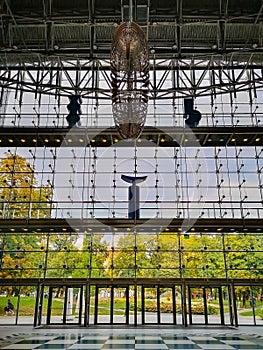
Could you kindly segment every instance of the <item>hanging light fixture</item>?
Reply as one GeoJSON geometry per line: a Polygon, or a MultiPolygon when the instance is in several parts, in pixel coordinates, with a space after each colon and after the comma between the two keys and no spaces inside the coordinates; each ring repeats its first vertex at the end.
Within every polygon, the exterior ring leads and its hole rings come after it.
{"type": "Polygon", "coordinates": [[[146,38],[142,29],[139,25],[132,21],[132,4],[130,4],[130,20],[119,25],[116,30],[113,38],[111,54],[112,103],[112,107],[115,124],[120,134],[123,139],[133,139],[138,138],[141,133],[144,126],[147,114],[149,82],[149,67],[148,46],[146,38]]]}

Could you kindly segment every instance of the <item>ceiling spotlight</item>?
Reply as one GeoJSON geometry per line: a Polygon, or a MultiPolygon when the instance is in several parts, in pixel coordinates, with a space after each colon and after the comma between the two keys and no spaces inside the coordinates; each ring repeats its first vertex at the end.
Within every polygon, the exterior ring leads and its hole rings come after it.
{"type": "Polygon", "coordinates": [[[216,50],[217,49],[217,45],[215,44],[213,44],[212,47],[213,50],[216,50]]]}
{"type": "Polygon", "coordinates": [[[156,53],[155,52],[155,49],[151,49],[150,52],[152,54],[156,53]]]}
{"type": "Polygon", "coordinates": [[[172,47],[172,49],[176,50],[178,48],[176,44],[175,43],[172,47]]]}
{"type": "Polygon", "coordinates": [[[254,49],[258,48],[258,44],[256,43],[255,42],[252,46],[253,50],[254,49]]]}
{"type": "Polygon", "coordinates": [[[58,45],[54,45],[54,49],[57,50],[59,49],[59,46],[58,45]]]}

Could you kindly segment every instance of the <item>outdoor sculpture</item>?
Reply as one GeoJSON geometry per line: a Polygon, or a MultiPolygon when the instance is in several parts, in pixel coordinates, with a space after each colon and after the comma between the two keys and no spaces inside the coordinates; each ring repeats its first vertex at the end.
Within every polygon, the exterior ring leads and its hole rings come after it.
{"type": "Polygon", "coordinates": [[[130,20],[119,25],[115,32],[112,44],[111,57],[112,101],[112,107],[115,124],[118,129],[119,133],[123,139],[136,139],[141,133],[146,120],[148,99],[149,75],[149,68],[148,47],[145,35],[141,27],[130,20]]]}

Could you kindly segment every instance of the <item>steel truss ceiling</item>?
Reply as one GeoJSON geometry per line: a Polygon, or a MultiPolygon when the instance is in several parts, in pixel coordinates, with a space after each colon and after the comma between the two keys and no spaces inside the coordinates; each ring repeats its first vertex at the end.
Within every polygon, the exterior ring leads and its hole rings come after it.
{"type": "MultiPolygon", "coordinates": [[[[1,32],[0,41],[1,51],[0,55],[7,58],[9,62],[37,60],[40,56],[42,61],[49,60],[54,56],[64,59],[71,59],[75,57],[87,59],[98,57],[108,59],[113,35],[117,25],[123,21],[128,20],[129,6],[129,0],[77,0],[73,2],[69,0],[0,0],[1,32]]],[[[254,54],[254,61],[261,61],[263,29],[262,24],[263,15],[262,11],[263,7],[261,0],[220,0],[216,1],[206,0],[195,1],[191,0],[133,0],[133,20],[141,25],[147,36],[152,56],[168,58],[210,57],[214,55],[221,57],[234,54],[238,55],[240,61],[244,60],[248,53],[254,54]]]]}
{"type": "MultiPolygon", "coordinates": [[[[142,26],[148,40],[151,69],[150,80],[151,99],[174,99],[189,96],[193,97],[231,93],[235,99],[237,92],[247,90],[256,97],[256,89],[262,86],[263,50],[263,10],[262,0],[221,0],[217,1],[203,0],[164,0],[160,2],[156,0],[133,0],[133,20],[142,26]]],[[[102,99],[111,99],[110,54],[113,35],[117,25],[123,21],[128,20],[129,8],[129,0],[79,0],[72,1],[46,0],[0,0],[1,28],[0,47],[0,84],[5,88],[31,92],[37,94],[67,95],[78,92],[85,98],[102,99]]]]}
{"type": "MultiPolygon", "coordinates": [[[[219,94],[230,93],[234,99],[239,91],[250,91],[253,97],[257,97],[257,89],[263,86],[263,64],[254,64],[250,59],[246,64],[242,64],[232,61],[218,61],[212,58],[208,61],[171,59],[163,60],[151,60],[150,70],[150,99],[169,99],[171,100],[188,96],[198,97],[208,95],[214,97],[219,94]]],[[[0,71],[0,82],[2,87],[6,89],[12,89],[30,92],[36,94],[51,94],[57,96],[65,96],[74,93],[80,93],[84,98],[103,99],[111,99],[111,74],[109,61],[100,59],[84,61],[77,60],[71,61],[61,61],[57,58],[49,62],[41,62],[41,60],[32,64],[28,64],[20,62],[14,65],[9,65],[2,59],[2,68],[0,71]]]]}

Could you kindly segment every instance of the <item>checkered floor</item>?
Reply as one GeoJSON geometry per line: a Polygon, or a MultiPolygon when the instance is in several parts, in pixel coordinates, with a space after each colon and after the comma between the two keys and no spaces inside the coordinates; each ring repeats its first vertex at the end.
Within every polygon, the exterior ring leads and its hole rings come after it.
{"type": "Polygon", "coordinates": [[[156,335],[142,334],[128,334],[110,335],[100,335],[91,331],[85,331],[73,334],[70,331],[59,334],[55,334],[55,332],[35,333],[30,335],[24,334],[16,334],[14,337],[10,336],[0,340],[0,349],[22,349],[26,350],[33,349],[51,349],[55,350],[60,349],[86,349],[91,350],[106,349],[125,350],[123,349],[150,350],[176,349],[179,350],[191,349],[218,350],[244,349],[251,350],[257,349],[263,350],[263,337],[252,335],[222,335],[200,334],[196,333],[184,335],[166,335],[157,331],[156,335]]]}

